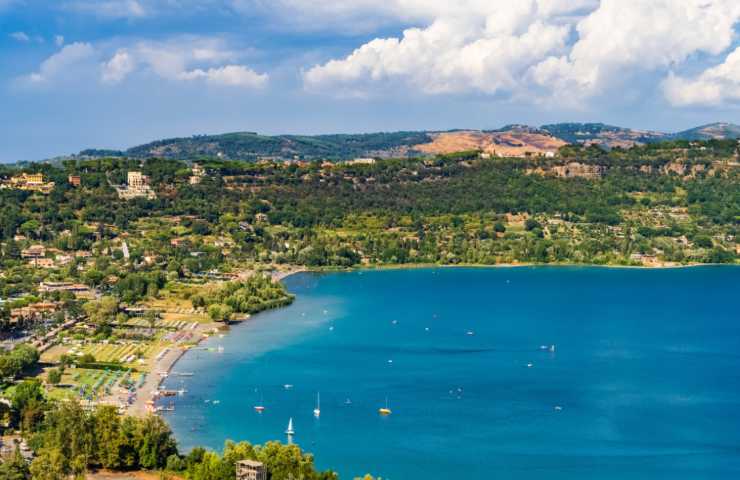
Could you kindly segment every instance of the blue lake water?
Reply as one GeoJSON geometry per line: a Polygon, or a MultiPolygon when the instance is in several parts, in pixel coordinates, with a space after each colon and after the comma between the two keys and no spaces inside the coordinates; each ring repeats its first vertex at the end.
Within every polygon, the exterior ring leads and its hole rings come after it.
{"type": "Polygon", "coordinates": [[[740,268],[718,267],[660,270],[546,267],[542,268],[428,269],[294,275],[284,282],[298,298],[291,307],[259,314],[221,338],[210,338],[203,347],[223,346],[223,352],[192,350],[176,366],[175,371],[196,373],[192,378],[169,377],[167,386],[189,390],[176,400],[176,411],[166,416],[184,450],[198,444],[220,450],[226,438],[260,443],[275,439],[284,441],[288,418],[293,417],[296,444],[315,455],[318,467],[335,469],[345,479],[369,473],[388,479],[504,478],[509,479],[670,479],[740,478],[740,268]],[[316,420],[312,413],[319,390],[321,394],[321,417],[316,420]],[[385,418],[377,414],[387,398],[393,414],[385,418]],[[252,410],[262,396],[265,411],[261,415],[252,410]],[[540,346],[556,345],[554,353],[540,346]]]}

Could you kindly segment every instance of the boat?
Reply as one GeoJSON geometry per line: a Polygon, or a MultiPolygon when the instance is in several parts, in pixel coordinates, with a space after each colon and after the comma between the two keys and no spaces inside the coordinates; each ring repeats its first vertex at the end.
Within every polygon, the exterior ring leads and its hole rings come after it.
{"type": "Polygon", "coordinates": [[[465,333],[469,336],[474,336],[475,334],[475,332],[471,330],[469,330],[465,333]]]}
{"type": "Polygon", "coordinates": [[[293,385],[291,384],[286,384],[283,386],[285,390],[289,390],[293,388],[293,385]]]}
{"type": "Polygon", "coordinates": [[[294,435],[295,431],[294,432],[292,417],[289,420],[288,426],[285,432],[288,436],[290,436],[294,435]]]}
{"type": "Polygon", "coordinates": [[[556,346],[554,344],[549,347],[549,351],[554,353],[556,348],[556,346]]]}
{"type": "Polygon", "coordinates": [[[386,396],[386,400],[385,407],[380,408],[378,411],[380,415],[386,416],[391,414],[392,412],[388,405],[388,399],[386,396]]]}
{"type": "Polygon", "coordinates": [[[344,403],[344,404],[348,406],[352,404],[352,402],[350,398],[347,398],[344,403]]]}
{"type": "Polygon", "coordinates": [[[314,416],[317,418],[319,418],[321,413],[320,406],[320,393],[317,393],[317,403],[316,407],[313,411],[314,416]]]}
{"type": "Polygon", "coordinates": [[[262,393],[260,393],[260,401],[255,407],[254,405],[254,410],[258,413],[262,413],[265,409],[264,405],[263,404],[263,400],[262,393]]]}

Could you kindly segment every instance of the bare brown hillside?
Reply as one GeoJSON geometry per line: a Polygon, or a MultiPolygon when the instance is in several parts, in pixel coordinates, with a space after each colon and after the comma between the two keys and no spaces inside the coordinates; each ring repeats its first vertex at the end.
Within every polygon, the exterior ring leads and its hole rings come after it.
{"type": "Polygon", "coordinates": [[[514,130],[501,132],[472,131],[462,131],[431,133],[432,141],[428,143],[420,144],[413,146],[414,150],[429,154],[442,154],[453,153],[468,150],[480,150],[484,152],[501,156],[523,156],[527,154],[543,155],[549,152],[554,152],[567,143],[546,133],[514,130]]]}

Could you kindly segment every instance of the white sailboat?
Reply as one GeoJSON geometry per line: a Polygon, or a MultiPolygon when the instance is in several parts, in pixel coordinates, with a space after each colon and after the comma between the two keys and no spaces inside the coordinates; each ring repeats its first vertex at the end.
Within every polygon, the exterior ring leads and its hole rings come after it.
{"type": "Polygon", "coordinates": [[[288,426],[285,432],[288,436],[290,436],[294,435],[295,431],[294,432],[292,417],[289,420],[288,426]]]}
{"type": "Polygon", "coordinates": [[[258,413],[262,413],[265,409],[263,402],[263,398],[261,390],[260,393],[260,400],[258,404],[254,406],[254,410],[258,413]]]}
{"type": "Polygon", "coordinates": [[[321,413],[320,406],[320,393],[317,393],[317,402],[316,407],[313,411],[314,416],[317,418],[319,418],[321,413]]]}
{"type": "Polygon", "coordinates": [[[390,415],[392,412],[388,404],[388,397],[386,397],[385,402],[385,407],[381,408],[378,410],[380,415],[385,416],[390,415]]]}

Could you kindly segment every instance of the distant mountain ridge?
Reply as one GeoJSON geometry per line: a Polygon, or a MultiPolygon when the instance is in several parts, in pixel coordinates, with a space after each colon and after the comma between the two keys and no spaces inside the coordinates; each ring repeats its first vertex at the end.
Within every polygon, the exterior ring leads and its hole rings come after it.
{"type": "Polygon", "coordinates": [[[740,139],[740,125],[718,122],[674,133],[625,128],[601,123],[560,123],[543,125],[539,127],[517,124],[507,125],[498,129],[482,130],[414,131],[385,132],[358,134],[304,135],[263,135],[253,132],[243,132],[164,139],[137,146],[124,151],[96,149],[82,150],[81,156],[126,156],[135,158],[158,157],[181,159],[193,159],[201,157],[247,160],[292,158],[342,160],[359,157],[402,157],[449,153],[456,151],[472,149],[503,155],[517,156],[527,153],[541,154],[553,151],[565,144],[597,144],[608,148],[623,147],[672,140],[740,139]]]}

